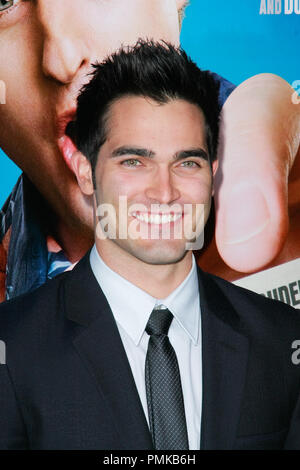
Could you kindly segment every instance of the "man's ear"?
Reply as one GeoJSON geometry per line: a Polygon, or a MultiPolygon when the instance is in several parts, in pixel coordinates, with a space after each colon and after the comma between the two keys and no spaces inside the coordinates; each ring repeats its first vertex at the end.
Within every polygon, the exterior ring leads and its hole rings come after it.
{"type": "Polygon", "coordinates": [[[72,156],[71,162],[73,171],[75,174],[80,188],[83,194],[89,196],[93,194],[94,190],[93,185],[92,172],[91,165],[89,161],[81,152],[77,150],[72,156]]]}
{"type": "Polygon", "coordinates": [[[217,159],[212,162],[212,169],[213,183],[212,196],[214,196],[214,179],[216,172],[218,168],[218,161],[217,159]]]}

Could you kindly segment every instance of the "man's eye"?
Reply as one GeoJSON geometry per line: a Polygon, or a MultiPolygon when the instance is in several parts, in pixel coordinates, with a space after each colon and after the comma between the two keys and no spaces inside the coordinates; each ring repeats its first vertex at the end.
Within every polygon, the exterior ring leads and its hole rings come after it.
{"type": "Polygon", "coordinates": [[[189,168],[194,168],[199,167],[201,166],[197,163],[193,161],[184,161],[183,163],[182,161],[182,166],[189,168]]]}
{"type": "Polygon", "coordinates": [[[7,10],[12,6],[13,6],[21,1],[19,0],[0,0],[0,12],[3,11],[7,10]]]}
{"type": "Polygon", "coordinates": [[[122,165],[132,167],[139,166],[141,163],[140,164],[139,160],[135,159],[128,159],[123,161],[122,160],[122,165]]]}

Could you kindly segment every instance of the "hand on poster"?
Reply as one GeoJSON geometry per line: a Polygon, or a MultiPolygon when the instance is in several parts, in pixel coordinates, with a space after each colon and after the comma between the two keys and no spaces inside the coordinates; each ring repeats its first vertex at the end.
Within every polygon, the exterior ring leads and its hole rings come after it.
{"type": "Polygon", "coordinates": [[[300,106],[295,98],[295,90],[279,77],[268,74],[262,74],[248,79],[233,92],[224,105],[222,113],[219,155],[219,166],[215,180],[216,226],[215,238],[200,258],[206,269],[232,280],[243,277],[241,273],[255,272],[267,266],[279,264],[300,257],[300,248],[298,237],[300,226],[300,189],[299,185],[300,169],[299,141],[300,137],[300,106]]]}

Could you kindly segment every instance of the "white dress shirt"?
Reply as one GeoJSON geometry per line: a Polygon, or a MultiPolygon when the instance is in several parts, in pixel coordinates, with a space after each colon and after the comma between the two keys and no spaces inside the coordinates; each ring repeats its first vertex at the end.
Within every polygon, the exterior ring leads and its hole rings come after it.
{"type": "Polygon", "coordinates": [[[103,292],[107,299],[113,314],[126,352],[147,421],[149,426],[145,381],[145,362],[149,338],[145,329],[151,313],[154,307],[160,305],[164,306],[170,310],[174,317],[168,332],[169,339],[176,353],[180,372],[184,402],[189,444],[189,450],[195,450],[200,449],[200,433],[202,402],[202,362],[201,339],[201,318],[197,271],[194,256],[191,270],[183,282],[165,299],[156,299],[141,289],[137,287],[109,268],[100,257],[95,244],[90,255],[90,262],[92,270],[103,292]]]}

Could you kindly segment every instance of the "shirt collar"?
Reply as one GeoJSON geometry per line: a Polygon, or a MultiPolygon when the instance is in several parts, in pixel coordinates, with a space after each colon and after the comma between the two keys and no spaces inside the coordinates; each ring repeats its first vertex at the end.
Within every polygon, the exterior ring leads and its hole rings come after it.
{"type": "Polygon", "coordinates": [[[189,335],[195,345],[199,340],[200,306],[197,271],[194,256],[193,257],[192,267],[188,275],[182,283],[165,299],[156,299],[121,276],[108,267],[103,261],[94,245],[90,254],[90,262],[92,270],[99,284],[107,299],[116,320],[131,338],[136,345],[138,345],[144,332],[151,313],[154,307],[158,305],[163,305],[169,309],[185,332],[189,335]]]}
{"type": "Polygon", "coordinates": [[[168,308],[172,313],[181,326],[191,338],[194,344],[198,343],[199,336],[200,308],[199,288],[196,262],[194,256],[192,256],[192,267],[188,275],[180,285],[165,299],[159,300],[159,303],[168,308]]]}

